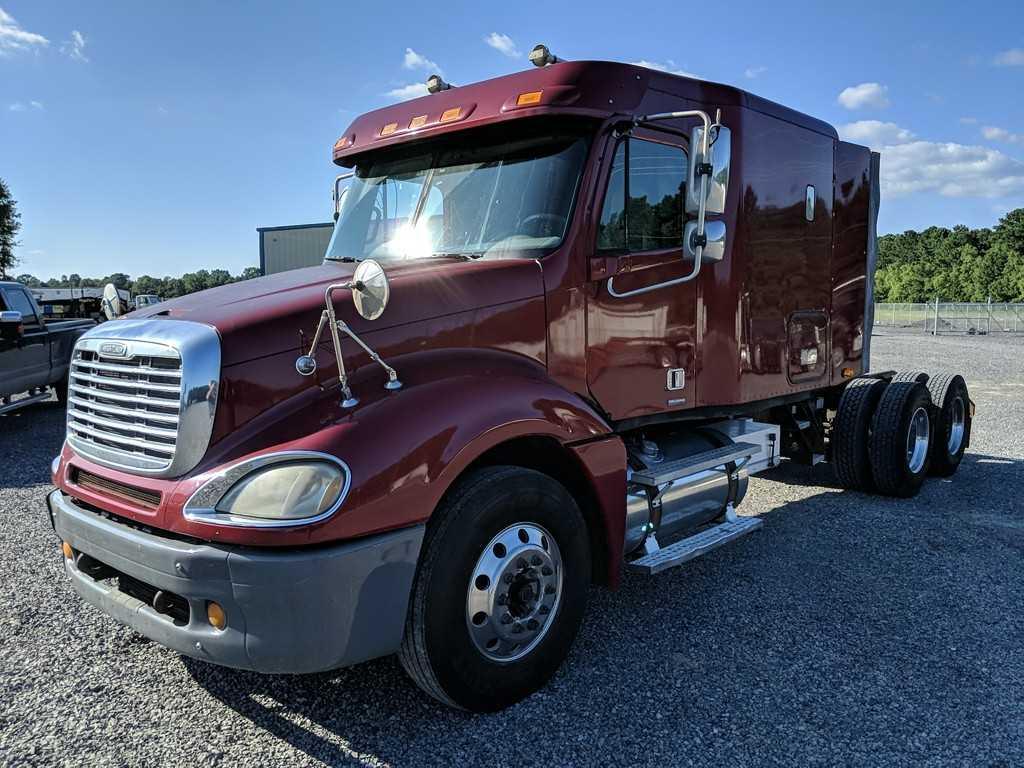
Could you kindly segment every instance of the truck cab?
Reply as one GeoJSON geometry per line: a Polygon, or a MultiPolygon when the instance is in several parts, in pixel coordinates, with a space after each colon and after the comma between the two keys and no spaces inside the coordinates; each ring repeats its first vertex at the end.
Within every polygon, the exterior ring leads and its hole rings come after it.
{"type": "Polygon", "coordinates": [[[568,653],[593,582],[616,588],[624,568],[653,576],[759,529],[761,520],[737,514],[751,475],[784,461],[833,462],[844,486],[898,495],[914,494],[929,472],[953,473],[969,440],[971,410],[963,377],[947,378],[932,392],[927,374],[868,371],[878,162],[866,148],[842,142],[827,124],[732,87],[611,62],[561,62],[539,45],[532,70],[456,88],[432,77],[430,95],[362,115],[335,142],[337,221],[322,265],[221,287],[144,308],[86,334],[74,349],[67,440],[55,464],[49,510],[72,582],[84,599],[172,649],[209,662],[272,673],[321,671],[396,652],[413,681],[440,701],[476,711],[499,709],[542,687],[568,653]]]}

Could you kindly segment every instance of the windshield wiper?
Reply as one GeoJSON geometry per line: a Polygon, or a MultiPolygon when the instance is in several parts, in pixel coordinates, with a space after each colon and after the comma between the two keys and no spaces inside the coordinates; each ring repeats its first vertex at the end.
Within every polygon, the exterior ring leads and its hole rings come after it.
{"type": "Polygon", "coordinates": [[[460,258],[467,261],[481,258],[485,254],[482,252],[439,252],[431,254],[430,258],[460,258]]]}

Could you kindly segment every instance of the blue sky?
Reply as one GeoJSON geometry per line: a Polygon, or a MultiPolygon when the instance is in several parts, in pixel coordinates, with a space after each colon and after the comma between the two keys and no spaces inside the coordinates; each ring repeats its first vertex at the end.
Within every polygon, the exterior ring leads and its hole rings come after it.
{"type": "Polygon", "coordinates": [[[992,226],[1005,211],[1024,205],[1024,4],[1017,0],[987,2],[975,12],[961,2],[767,3],[735,1],[708,5],[706,35],[691,27],[694,5],[676,1],[626,4],[530,3],[149,2],[0,0],[0,175],[11,187],[24,218],[19,273],[102,275],[113,271],[162,275],[213,267],[239,271],[258,262],[256,227],[326,221],[330,216],[331,145],[356,114],[388,103],[436,69],[459,84],[527,68],[525,53],[540,40],[563,58],[639,61],[742,87],[840,126],[841,133],[883,149],[882,232],[941,225],[992,226]]]}

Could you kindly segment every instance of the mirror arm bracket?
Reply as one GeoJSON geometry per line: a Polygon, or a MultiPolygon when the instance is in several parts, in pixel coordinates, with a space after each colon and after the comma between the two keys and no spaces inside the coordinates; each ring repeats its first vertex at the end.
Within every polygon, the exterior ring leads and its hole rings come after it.
{"type": "Polygon", "coordinates": [[[352,393],[342,352],[339,331],[344,333],[355,342],[370,356],[371,360],[385,369],[388,379],[384,389],[391,390],[401,389],[402,385],[394,368],[389,365],[351,329],[346,322],[337,318],[333,302],[333,292],[337,290],[362,290],[363,284],[355,280],[346,282],[331,284],[325,289],[324,296],[326,308],[322,313],[308,353],[297,359],[295,365],[297,372],[304,376],[312,375],[317,369],[316,352],[325,327],[329,328],[336,361],[338,366],[338,379],[343,397],[341,405],[344,409],[354,407],[359,401],[352,393]]]}

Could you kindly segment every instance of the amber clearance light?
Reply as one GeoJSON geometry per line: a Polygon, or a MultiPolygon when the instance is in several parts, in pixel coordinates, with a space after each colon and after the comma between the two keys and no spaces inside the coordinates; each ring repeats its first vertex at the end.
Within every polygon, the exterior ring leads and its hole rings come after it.
{"type": "Polygon", "coordinates": [[[396,132],[398,126],[397,122],[387,123],[380,131],[380,136],[388,136],[396,132]]]}
{"type": "Polygon", "coordinates": [[[543,91],[535,91],[522,93],[518,95],[516,103],[517,106],[523,106],[532,105],[540,103],[543,91]]]}
{"type": "Polygon", "coordinates": [[[440,122],[443,123],[458,120],[461,116],[462,111],[460,106],[443,111],[440,117],[440,122]]]}

